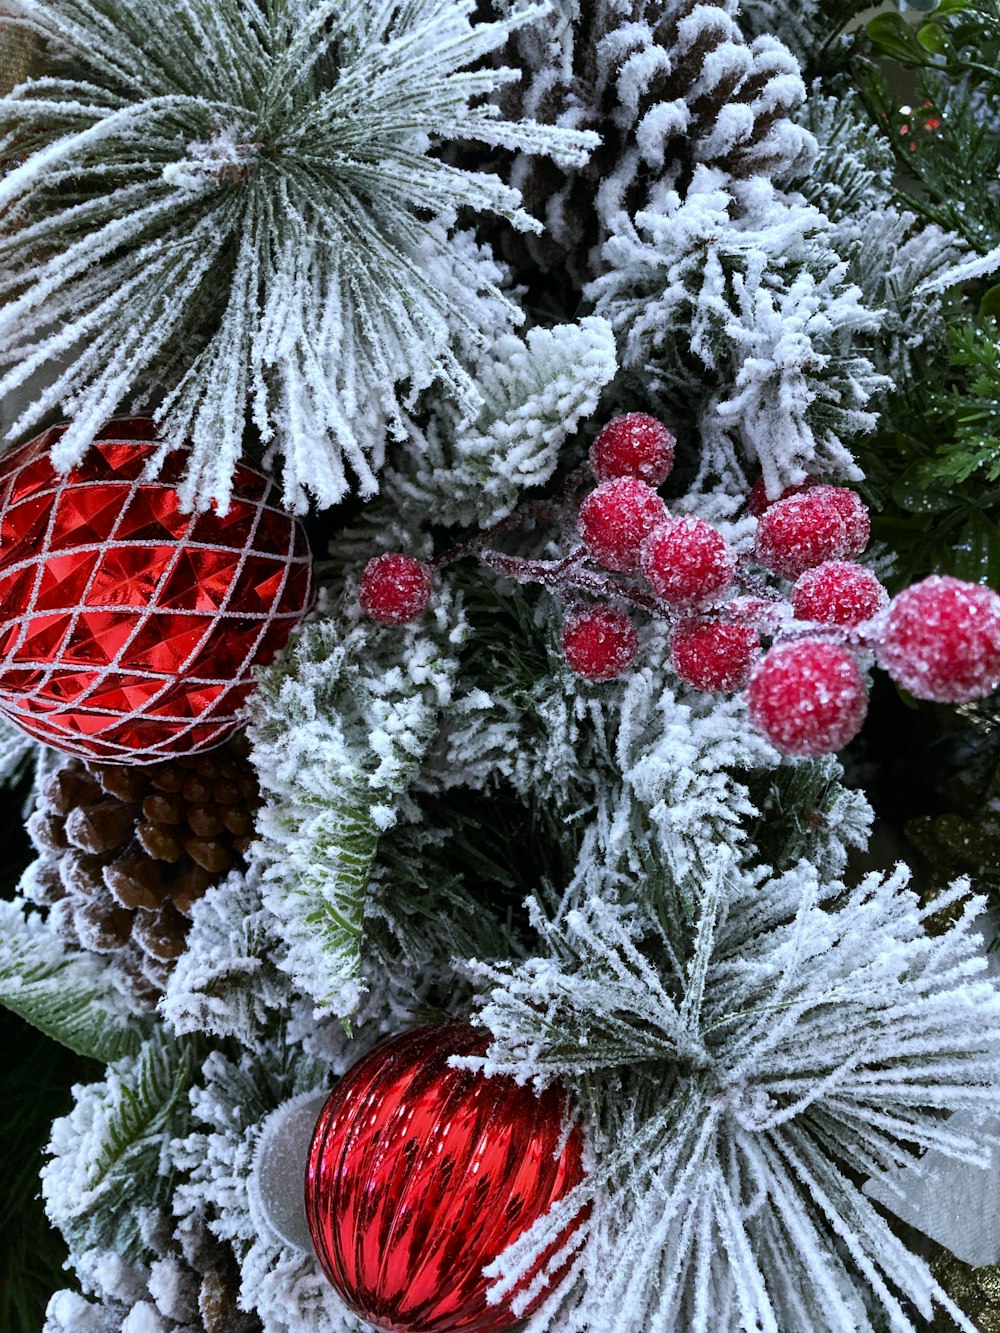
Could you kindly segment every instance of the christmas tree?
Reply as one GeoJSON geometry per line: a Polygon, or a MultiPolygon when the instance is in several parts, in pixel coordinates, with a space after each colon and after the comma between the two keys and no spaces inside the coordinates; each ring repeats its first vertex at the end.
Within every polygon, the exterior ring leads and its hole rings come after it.
{"type": "Polygon", "coordinates": [[[996,697],[1000,676],[1000,221],[1000,3],[770,0],[7,0],[0,21],[0,772],[8,788],[8,882],[0,906],[0,995],[13,1053],[5,1122],[21,1155],[3,1225],[20,1239],[0,1294],[2,1328],[57,1333],[720,1333],[994,1328],[1000,1247],[1000,988],[990,947],[998,883],[996,697]]]}

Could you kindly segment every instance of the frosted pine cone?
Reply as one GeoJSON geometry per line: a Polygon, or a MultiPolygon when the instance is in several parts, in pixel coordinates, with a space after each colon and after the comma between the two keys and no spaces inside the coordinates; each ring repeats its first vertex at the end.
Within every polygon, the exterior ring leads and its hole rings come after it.
{"type": "Polygon", "coordinates": [[[253,837],[255,814],[261,802],[257,782],[239,740],[214,751],[145,767],[89,765],[73,757],[44,781],[28,829],[41,856],[27,872],[24,894],[50,907],[54,926],[64,937],[90,951],[108,955],[118,985],[135,1001],[152,1007],[162,992],[173,963],[184,950],[192,906],[210,886],[240,862],[253,837]]]}
{"type": "MultiPolygon", "coordinates": [[[[574,284],[584,282],[601,271],[600,249],[615,216],[623,210],[633,216],[668,189],[684,194],[697,163],[716,167],[737,178],[761,176],[779,180],[801,168],[811,152],[809,135],[790,118],[806,95],[796,60],[778,40],[766,35],[746,43],[737,22],[735,0],[636,0],[624,5],[602,0],[588,6],[561,0],[549,18],[518,33],[504,59],[526,71],[521,82],[508,85],[500,97],[503,114],[599,132],[603,142],[584,167],[569,173],[544,158],[518,154],[510,180],[523,194],[527,209],[546,223],[546,235],[528,240],[534,261],[550,274],[567,266],[574,284]]],[[[514,263],[525,242],[519,237],[517,249],[503,256],[514,263]]]]}

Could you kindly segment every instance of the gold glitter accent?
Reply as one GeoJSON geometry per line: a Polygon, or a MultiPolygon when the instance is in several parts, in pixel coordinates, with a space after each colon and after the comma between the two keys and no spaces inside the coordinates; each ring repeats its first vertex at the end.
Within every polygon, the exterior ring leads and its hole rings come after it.
{"type": "MultiPolygon", "coordinates": [[[[979,1333],[1000,1333],[1000,1266],[973,1268],[948,1255],[934,1263],[935,1276],[950,1297],[974,1323],[979,1333]]],[[[939,1310],[933,1326],[934,1333],[954,1333],[955,1325],[948,1315],[939,1310]]]]}
{"type": "Polygon", "coordinates": [[[5,16],[0,12],[0,95],[5,96],[16,86],[39,73],[41,68],[42,40],[34,34],[24,29],[10,25],[4,21],[5,16]]]}

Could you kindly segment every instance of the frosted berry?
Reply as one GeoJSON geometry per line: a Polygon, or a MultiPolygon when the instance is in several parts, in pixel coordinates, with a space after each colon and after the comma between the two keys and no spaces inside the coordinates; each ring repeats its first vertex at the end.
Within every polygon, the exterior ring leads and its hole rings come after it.
{"type": "Polygon", "coordinates": [[[598,481],[602,482],[625,476],[635,477],[654,487],[661,485],[669,476],[673,466],[675,438],[663,423],[648,414],[636,412],[614,418],[603,427],[594,440],[589,453],[590,466],[598,481]]]}
{"type": "Polygon", "coordinates": [[[889,604],[888,594],[878,578],[868,568],[845,561],[829,561],[803,573],[792,590],[792,607],[796,619],[821,623],[855,627],[869,620],[889,604]]]}
{"type": "Polygon", "coordinates": [[[692,619],[680,621],[672,632],[670,640],[670,665],[681,680],[697,689],[709,692],[741,690],[746,684],[761,653],[760,635],[751,625],[692,619]]]}
{"type": "Polygon", "coordinates": [[[892,678],[917,698],[942,702],[964,702],[987,696],[1000,684],[1000,595],[988,588],[947,576],[932,576],[900,593],[892,602],[880,643],[876,647],[876,659],[892,678]]]}
{"type": "Polygon", "coordinates": [[[731,585],[736,563],[735,554],[724,536],[705,520],[690,516],[667,519],[652,530],[643,545],[641,557],[641,571],[659,599],[675,607],[694,607],[716,601],[731,585]]]}
{"type": "Polygon", "coordinates": [[[847,541],[845,552],[849,557],[863,553],[870,541],[871,527],[868,508],[857,493],[849,488],[824,485],[812,487],[809,493],[812,500],[825,505],[837,512],[845,523],[847,541]]]}
{"type": "Polygon", "coordinates": [[[364,570],[358,588],[358,601],[370,617],[384,624],[397,625],[417,620],[426,609],[430,599],[432,586],[432,571],[428,565],[408,555],[393,552],[380,555],[369,561],[364,570]]]}
{"type": "Polygon", "coordinates": [[[797,494],[803,493],[818,484],[810,479],[803,484],[787,486],[776,500],[768,499],[764,478],[760,477],[753,485],[747,496],[747,507],[750,514],[758,518],[773,504],[797,494]]]}
{"type": "Polygon", "coordinates": [[[607,569],[620,572],[636,572],[639,567],[642,543],[653,528],[667,517],[666,505],[654,489],[643,481],[632,477],[621,477],[601,484],[584,499],[579,511],[578,532],[592,555],[607,569]]]}
{"type": "Polygon", "coordinates": [[[815,498],[815,490],[776,502],[768,508],[758,521],[755,546],[756,557],[760,564],[783,577],[792,579],[827,560],[843,558],[850,553],[847,527],[837,507],[815,498]]]}
{"type": "Polygon", "coordinates": [[[616,608],[607,606],[596,606],[577,609],[566,616],[562,631],[562,647],[566,662],[576,674],[591,682],[605,682],[620,676],[630,668],[638,652],[638,635],[634,625],[626,613],[616,608]]]}
{"type": "Polygon", "coordinates": [[[752,723],[782,753],[793,756],[815,756],[840,750],[858,734],[867,712],[867,690],[860,670],[853,656],[840,645],[814,640],[805,640],[773,646],[753,673],[748,690],[749,713],[752,723]]]}

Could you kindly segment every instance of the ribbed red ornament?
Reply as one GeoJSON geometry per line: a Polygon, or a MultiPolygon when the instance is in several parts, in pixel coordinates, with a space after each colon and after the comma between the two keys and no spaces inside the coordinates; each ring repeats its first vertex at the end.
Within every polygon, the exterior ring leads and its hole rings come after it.
{"type": "MultiPolygon", "coordinates": [[[[484,1055],[488,1037],[463,1023],[422,1028],[382,1041],[339,1082],[321,1112],[312,1141],[306,1176],[306,1212],[318,1260],[349,1308],[379,1328],[400,1333],[500,1333],[515,1328],[526,1315],[514,1316],[506,1303],[491,1306],[485,1301],[489,1283],[481,1272],[554,1203],[583,1179],[582,1138],[577,1128],[562,1142],[563,1097],[554,1086],[538,1097],[506,1076],[490,1078],[447,1066],[451,1055],[484,1055]]],[[[523,1287],[580,1223],[582,1213],[541,1257],[523,1287]]],[[[538,1306],[548,1287],[526,1313],[538,1306]]]]}
{"type": "Polygon", "coordinates": [[[110,422],[79,466],[63,477],[54,469],[48,453],[67,427],[54,427],[0,461],[0,714],[42,741],[69,753],[106,762],[148,763],[218,745],[239,725],[253,682],[251,669],[272,659],[305,611],[310,598],[311,558],[304,528],[278,507],[272,482],[251,468],[238,465],[229,512],[182,513],[175,490],[187,461],[182,451],[171,454],[153,481],[143,471],[156,449],[155,424],[146,417],[110,422]]]}

